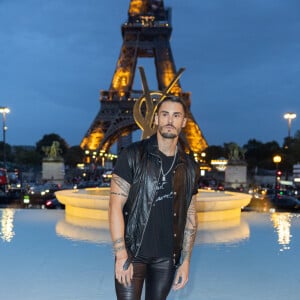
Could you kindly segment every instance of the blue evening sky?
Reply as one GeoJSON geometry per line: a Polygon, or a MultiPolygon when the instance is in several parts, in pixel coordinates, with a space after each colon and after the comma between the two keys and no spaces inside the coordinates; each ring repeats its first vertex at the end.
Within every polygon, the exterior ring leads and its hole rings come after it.
{"type": "MultiPolygon", "coordinates": [[[[181,79],[182,90],[191,92],[192,102],[191,110],[209,145],[222,145],[227,142],[235,142],[242,145],[254,138],[263,142],[275,140],[281,144],[288,131],[287,121],[283,119],[283,113],[292,111],[298,114],[298,118],[292,121],[292,136],[300,126],[300,0],[165,0],[165,6],[172,6],[173,33],[171,39],[171,45],[177,69],[186,67],[181,79]]],[[[57,133],[71,146],[79,144],[100,108],[99,91],[108,89],[115,69],[122,42],[120,27],[126,19],[130,0],[0,0],[0,106],[8,106],[12,111],[7,117],[6,142],[12,145],[33,145],[46,134],[57,133]]],[[[154,70],[151,60],[146,72],[152,89],[157,89],[152,75],[154,70]]]]}

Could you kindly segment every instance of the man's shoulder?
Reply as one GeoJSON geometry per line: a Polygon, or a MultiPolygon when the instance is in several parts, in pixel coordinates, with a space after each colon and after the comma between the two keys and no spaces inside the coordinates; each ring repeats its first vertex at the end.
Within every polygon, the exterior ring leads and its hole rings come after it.
{"type": "Polygon", "coordinates": [[[134,152],[133,153],[139,150],[139,149],[143,149],[144,148],[144,144],[143,140],[138,141],[134,142],[127,146],[125,150],[126,150],[126,152],[130,153],[134,152]]]}
{"type": "Polygon", "coordinates": [[[149,146],[153,145],[155,136],[152,136],[152,137],[145,139],[137,141],[132,143],[128,146],[127,146],[125,150],[129,153],[136,153],[136,151],[147,151],[149,146]]]}

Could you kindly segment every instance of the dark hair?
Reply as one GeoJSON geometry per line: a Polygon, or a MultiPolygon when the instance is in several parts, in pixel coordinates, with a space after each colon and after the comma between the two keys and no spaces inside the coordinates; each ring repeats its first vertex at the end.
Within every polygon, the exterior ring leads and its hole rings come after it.
{"type": "Polygon", "coordinates": [[[184,100],[181,98],[177,96],[172,95],[168,95],[157,103],[156,112],[158,112],[161,106],[164,102],[169,101],[174,103],[178,103],[182,105],[184,112],[185,116],[186,115],[188,111],[187,110],[187,106],[184,100]]]}

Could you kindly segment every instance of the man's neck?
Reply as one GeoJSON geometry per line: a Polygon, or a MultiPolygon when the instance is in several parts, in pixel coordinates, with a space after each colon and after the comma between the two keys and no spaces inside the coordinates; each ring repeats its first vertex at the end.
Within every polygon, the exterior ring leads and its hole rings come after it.
{"type": "Polygon", "coordinates": [[[161,152],[167,156],[173,156],[175,155],[176,147],[178,139],[178,138],[171,139],[167,139],[162,137],[158,137],[158,147],[161,152]]]}

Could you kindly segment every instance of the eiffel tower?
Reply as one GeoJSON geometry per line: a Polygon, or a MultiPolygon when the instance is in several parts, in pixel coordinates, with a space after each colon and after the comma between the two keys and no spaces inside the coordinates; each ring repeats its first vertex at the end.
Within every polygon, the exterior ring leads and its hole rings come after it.
{"type": "MultiPolygon", "coordinates": [[[[91,125],[81,143],[81,148],[87,150],[100,152],[108,152],[112,145],[117,142],[119,143],[127,136],[131,137],[131,133],[139,128],[134,119],[133,114],[133,107],[135,103],[143,94],[143,90],[133,90],[133,84],[138,58],[154,58],[156,73],[156,77],[159,91],[165,90],[174,78],[176,73],[175,65],[170,45],[170,40],[172,29],[170,21],[170,9],[165,9],[163,0],[131,0],[128,12],[128,20],[121,26],[122,32],[123,42],[115,71],[111,83],[109,90],[100,92],[100,98],[101,108],[91,125]]],[[[190,111],[190,93],[183,91],[178,80],[173,86],[169,93],[183,98],[189,108],[188,121],[186,126],[183,131],[183,138],[191,151],[199,155],[207,146],[207,143],[201,132],[190,111]]]]}

